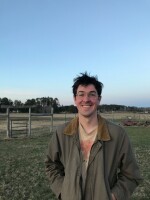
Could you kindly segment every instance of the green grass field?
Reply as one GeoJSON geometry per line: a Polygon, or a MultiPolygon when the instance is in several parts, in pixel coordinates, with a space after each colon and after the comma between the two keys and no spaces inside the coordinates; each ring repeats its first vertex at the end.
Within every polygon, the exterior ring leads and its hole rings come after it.
{"type": "MultiPolygon", "coordinates": [[[[50,135],[44,135],[31,138],[13,139],[0,141],[0,200],[54,200],[55,198],[50,189],[49,185],[48,180],[45,174],[45,167],[44,163],[46,150],[47,150],[48,142],[50,139],[50,135]]],[[[132,200],[150,200],[150,138],[150,128],[142,127],[126,127],[127,130],[132,142],[140,168],[142,175],[144,179],[143,183],[138,187],[133,195],[132,200]]]]}

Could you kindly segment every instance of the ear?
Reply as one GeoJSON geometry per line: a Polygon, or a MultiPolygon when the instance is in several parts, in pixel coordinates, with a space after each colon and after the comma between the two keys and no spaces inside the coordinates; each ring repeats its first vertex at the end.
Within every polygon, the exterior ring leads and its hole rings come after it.
{"type": "Polygon", "coordinates": [[[73,96],[74,103],[76,104],[76,96],[73,96]]]}
{"type": "Polygon", "coordinates": [[[102,96],[99,96],[98,98],[99,104],[101,102],[102,96]]]}

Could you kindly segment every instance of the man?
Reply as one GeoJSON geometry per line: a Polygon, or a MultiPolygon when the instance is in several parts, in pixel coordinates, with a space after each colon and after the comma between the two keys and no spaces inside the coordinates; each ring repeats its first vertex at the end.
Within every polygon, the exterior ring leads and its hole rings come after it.
{"type": "Polygon", "coordinates": [[[98,81],[97,77],[91,76],[86,73],[82,73],[74,79],[73,89],[74,101],[78,110],[78,116],[71,121],[59,127],[52,137],[49,146],[46,163],[46,171],[50,181],[52,191],[55,193],[57,198],[63,200],[128,200],[136,187],[137,187],[141,179],[139,171],[131,146],[129,139],[123,128],[103,118],[97,114],[97,108],[101,100],[101,95],[103,84],[98,81]]]}

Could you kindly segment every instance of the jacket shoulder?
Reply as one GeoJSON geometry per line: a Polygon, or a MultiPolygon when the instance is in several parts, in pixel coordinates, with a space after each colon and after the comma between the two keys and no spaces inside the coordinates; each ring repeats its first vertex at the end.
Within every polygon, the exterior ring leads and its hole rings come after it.
{"type": "Polygon", "coordinates": [[[123,137],[127,136],[127,133],[123,126],[121,126],[121,125],[106,119],[104,120],[106,120],[106,124],[108,128],[109,133],[111,137],[123,137]]]}

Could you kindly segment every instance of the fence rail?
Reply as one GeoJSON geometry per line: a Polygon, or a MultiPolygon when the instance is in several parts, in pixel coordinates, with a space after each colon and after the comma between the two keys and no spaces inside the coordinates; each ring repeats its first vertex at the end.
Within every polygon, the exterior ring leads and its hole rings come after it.
{"type": "Polygon", "coordinates": [[[41,113],[39,114],[35,113],[31,113],[31,108],[33,107],[28,107],[26,106],[21,108],[28,108],[29,110],[28,116],[26,117],[12,117],[10,111],[11,106],[10,108],[10,106],[6,106],[2,108],[6,108],[6,112],[5,114],[1,114],[0,112],[0,117],[4,119],[5,118],[6,118],[7,124],[6,136],[7,138],[11,138],[12,136],[12,132],[13,130],[18,131],[24,131],[26,130],[28,136],[31,136],[31,125],[32,117],[37,117],[41,116],[39,117],[49,116],[51,120],[51,132],[53,129],[53,109],[51,109],[51,113],[41,113]],[[26,121],[26,125],[24,127],[27,129],[14,129],[13,123],[15,120],[18,125],[21,120],[23,124],[24,121],[26,121]]]}
{"type": "MultiPolygon", "coordinates": [[[[11,121],[18,123],[22,123],[26,120],[28,122],[27,127],[27,136],[31,136],[36,133],[39,135],[41,133],[45,132],[50,133],[54,130],[56,126],[66,122],[70,120],[76,116],[78,114],[71,114],[65,113],[61,114],[45,113],[31,113],[31,111],[29,108],[29,113],[11,113],[7,110],[6,114],[0,113],[0,138],[9,138],[13,136],[14,132],[15,135],[15,128],[13,123],[12,128],[14,130],[11,130],[11,121]]],[[[132,120],[138,122],[137,125],[141,125],[142,126],[146,125],[150,126],[150,123],[144,123],[146,122],[150,122],[150,114],[139,113],[119,112],[111,112],[107,113],[101,113],[101,116],[106,118],[117,123],[124,125],[124,122],[128,120],[132,120]]],[[[21,129],[20,132],[16,130],[16,132],[20,133],[21,136],[21,129]]],[[[26,131],[26,127],[24,127],[25,131],[26,131]]],[[[130,123],[128,124],[132,124],[134,123],[130,123]]]]}

